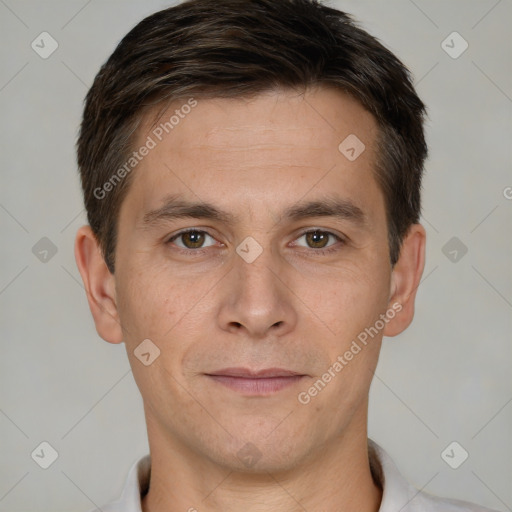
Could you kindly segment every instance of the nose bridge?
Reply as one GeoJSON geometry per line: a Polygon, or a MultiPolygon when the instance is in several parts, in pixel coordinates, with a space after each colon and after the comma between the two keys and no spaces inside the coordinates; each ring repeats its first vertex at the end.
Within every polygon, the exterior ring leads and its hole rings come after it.
{"type": "Polygon", "coordinates": [[[235,272],[238,284],[237,288],[238,302],[245,303],[245,306],[253,308],[253,314],[260,310],[261,314],[275,306],[274,302],[278,301],[280,295],[278,289],[278,285],[275,268],[278,264],[274,259],[272,252],[268,245],[264,247],[260,246],[256,247],[257,242],[247,238],[237,249],[239,257],[235,264],[236,267],[235,272]]]}
{"type": "MultiPolygon", "coordinates": [[[[278,278],[275,276],[279,273],[273,268],[277,268],[277,262],[273,261],[273,256],[269,248],[265,248],[253,261],[240,257],[236,264],[236,269],[235,273],[241,286],[239,292],[242,300],[253,299],[260,302],[277,297],[278,278]]],[[[248,249],[247,244],[245,247],[241,247],[240,251],[248,249]]],[[[248,255],[255,249],[249,248],[248,255]]]]}

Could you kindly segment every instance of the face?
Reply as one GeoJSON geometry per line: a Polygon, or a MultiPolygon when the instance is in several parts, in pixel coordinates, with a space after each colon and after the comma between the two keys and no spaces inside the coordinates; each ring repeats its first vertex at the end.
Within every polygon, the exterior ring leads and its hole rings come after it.
{"type": "Polygon", "coordinates": [[[399,315],[389,253],[384,198],[374,178],[377,127],[373,117],[352,99],[338,91],[322,88],[301,95],[288,91],[261,94],[251,99],[199,99],[192,109],[181,109],[180,119],[168,133],[157,128],[187,101],[177,102],[155,125],[149,115],[138,133],[137,148],[147,143],[149,136],[155,144],[137,166],[120,211],[113,299],[135,379],[143,396],[149,431],[176,448],[230,468],[246,469],[245,451],[259,459],[257,467],[270,471],[285,470],[313,458],[320,448],[347,432],[365,432],[367,398],[384,331],[392,329],[399,315]],[[354,134],[364,145],[364,150],[354,144],[354,134]],[[144,352],[147,366],[135,356],[144,352]]]}

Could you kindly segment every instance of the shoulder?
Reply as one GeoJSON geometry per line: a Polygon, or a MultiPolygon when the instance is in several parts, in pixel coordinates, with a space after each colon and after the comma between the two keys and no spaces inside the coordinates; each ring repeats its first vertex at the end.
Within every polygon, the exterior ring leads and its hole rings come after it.
{"type": "Polygon", "coordinates": [[[419,492],[415,498],[411,502],[412,507],[410,509],[411,512],[498,512],[498,511],[465,501],[438,497],[424,492],[419,492]]]}
{"type": "Polygon", "coordinates": [[[424,491],[420,491],[408,483],[386,451],[373,441],[368,439],[369,458],[374,480],[379,483],[383,491],[380,512],[498,512],[493,510],[465,501],[434,496],[424,491]]]}
{"type": "Polygon", "coordinates": [[[135,462],[132,466],[130,470],[121,494],[117,500],[101,507],[88,512],[141,512],[141,502],[142,496],[148,491],[151,469],[151,460],[148,454],[135,462]]]}

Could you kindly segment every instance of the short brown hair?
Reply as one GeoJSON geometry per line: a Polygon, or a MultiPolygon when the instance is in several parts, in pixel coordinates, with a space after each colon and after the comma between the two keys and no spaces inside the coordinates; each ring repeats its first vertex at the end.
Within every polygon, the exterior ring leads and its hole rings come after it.
{"type": "Polygon", "coordinates": [[[275,88],[302,90],[318,85],[334,86],[354,97],[374,116],[379,126],[378,149],[375,177],[385,197],[391,264],[397,262],[403,238],[411,224],[419,222],[421,178],[427,151],[423,127],[425,107],[415,91],[407,68],[376,39],[357,26],[348,14],[323,5],[316,0],[189,0],[178,5],[153,14],[141,21],[124,37],[98,73],[87,95],[77,146],[77,156],[88,221],[97,239],[109,270],[113,273],[119,210],[130,184],[132,174],[123,173],[123,179],[109,189],[108,197],[99,197],[99,191],[130,156],[137,127],[148,107],[161,101],[190,98],[251,96],[275,88]]]}

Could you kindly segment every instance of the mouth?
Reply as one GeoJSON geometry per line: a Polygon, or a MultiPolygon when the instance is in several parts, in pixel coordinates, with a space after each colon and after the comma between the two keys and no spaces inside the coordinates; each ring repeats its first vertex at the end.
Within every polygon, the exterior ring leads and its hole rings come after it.
{"type": "Polygon", "coordinates": [[[264,396],[273,394],[302,380],[306,375],[292,371],[278,368],[272,368],[255,371],[243,368],[226,368],[205,375],[212,380],[224,386],[248,396],[264,396]]]}

